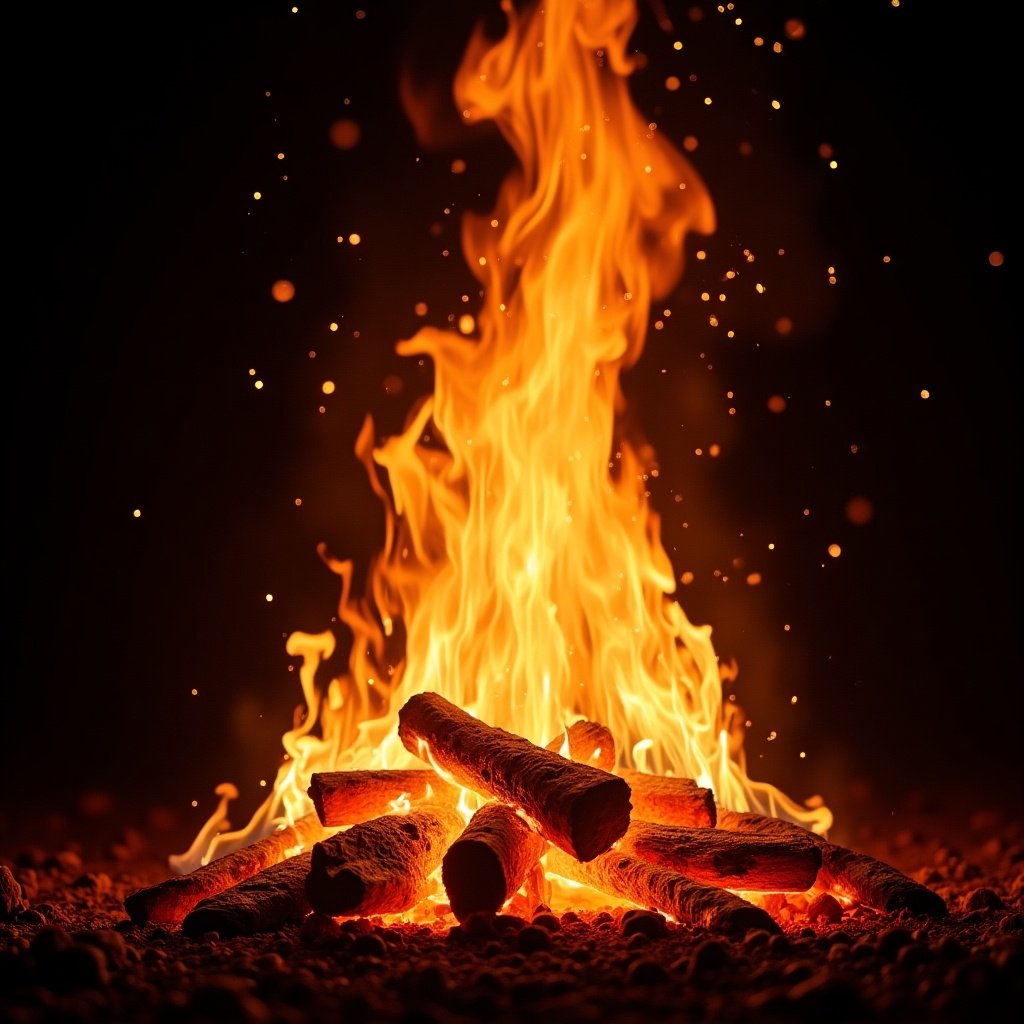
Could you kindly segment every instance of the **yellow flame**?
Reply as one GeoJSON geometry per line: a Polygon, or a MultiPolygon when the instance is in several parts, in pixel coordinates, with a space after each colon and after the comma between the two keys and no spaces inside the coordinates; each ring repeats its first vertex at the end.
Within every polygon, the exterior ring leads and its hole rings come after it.
{"type": "Polygon", "coordinates": [[[772,813],[825,831],[832,820],[827,807],[806,808],[745,772],[741,717],[723,703],[723,683],[736,669],[718,664],[709,626],[692,624],[673,597],[676,578],[644,489],[654,452],[624,430],[620,374],[642,355],[651,300],[668,295],[683,271],[685,234],[714,232],[715,211],[705,186],[689,162],[633,106],[627,82],[634,65],[627,46],[636,21],[635,0],[551,0],[522,14],[504,2],[508,33],[495,43],[476,30],[454,81],[456,105],[466,123],[494,120],[519,160],[502,184],[493,211],[463,218],[463,250],[484,296],[478,312],[457,330],[426,327],[397,346],[403,355],[433,359],[435,392],[410,412],[405,430],[376,446],[369,416],[354,447],[385,510],[385,543],[372,564],[367,597],[357,600],[350,593],[352,564],[320,553],[343,583],[338,615],[354,636],[347,673],[318,689],[313,676],[334,648],[330,634],[291,636],[287,652],[302,658],[300,678],[308,714],[283,738],[288,757],[250,832],[310,810],[304,791],[311,771],[413,766],[416,762],[396,737],[397,711],[415,692],[436,691],[481,719],[544,745],[581,716],[609,726],[623,766],[710,781],[720,805],[772,813]]]}

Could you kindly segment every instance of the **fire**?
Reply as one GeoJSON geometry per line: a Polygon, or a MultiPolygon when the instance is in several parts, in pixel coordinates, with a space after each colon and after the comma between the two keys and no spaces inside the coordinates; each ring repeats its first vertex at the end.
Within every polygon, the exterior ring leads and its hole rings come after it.
{"type": "Polygon", "coordinates": [[[608,725],[619,749],[619,767],[698,779],[724,807],[762,812],[827,830],[832,816],[825,806],[805,807],[746,773],[741,717],[723,701],[723,684],[736,670],[719,664],[708,626],[694,625],[674,597],[674,570],[660,540],[659,519],[645,495],[654,455],[643,441],[624,432],[621,377],[642,355],[651,301],[668,295],[683,273],[685,236],[715,231],[715,213],[708,191],[693,167],[636,109],[630,97],[628,43],[637,18],[634,0],[552,1],[521,14],[506,0],[507,33],[496,43],[475,31],[455,78],[454,99],[466,124],[493,119],[518,158],[489,213],[464,216],[463,255],[482,288],[481,307],[456,330],[425,327],[397,346],[400,353],[434,361],[435,392],[410,412],[404,431],[376,446],[369,416],[354,447],[385,510],[385,536],[364,599],[351,594],[352,563],[320,553],[341,579],[340,618],[353,637],[347,673],[324,683],[316,676],[336,645],[333,633],[291,635],[286,650],[298,659],[305,711],[282,739],[286,754],[271,794],[245,829],[196,844],[176,865],[184,871],[311,811],[306,789],[313,771],[421,767],[396,736],[397,710],[414,694],[433,690],[468,712],[543,746],[564,734],[567,725],[584,717],[608,725]]]}

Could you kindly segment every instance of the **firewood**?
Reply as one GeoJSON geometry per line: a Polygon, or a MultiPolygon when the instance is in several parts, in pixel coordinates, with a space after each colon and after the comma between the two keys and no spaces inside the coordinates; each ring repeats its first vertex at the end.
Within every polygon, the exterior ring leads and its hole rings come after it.
{"type": "Polygon", "coordinates": [[[194,938],[214,931],[223,937],[247,935],[276,929],[282,925],[301,920],[311,910],[305,894],[305,881],[309,869],[311,853],[305,852],[265,869],[234,886],[199,902],[182,922],[182,933],[194,938]]]}
{"type": "Polygon", "coordinates": [[[547,749],[562,753],[567,744],[567,758],[578,763],[589,764],[600,769],[611,772],[614,767],[616,759],[616,750],[613,736],[608,728],[600,723],[584,720],[571,724],[562,735],[556,737],[546,744],[547,749]]]}
{"type": "Polygon", "coordinates": [[[407,749],[429,761],[461,785],[523,810],[544,837],[579,860],[588,861],[607,849],[627,831],[631,807],[629,786],[623,779],[593,767],[566,760],[558,754],[498,728],[487,726],[434,692],[412,696],[399,711],[399,736],[407,749]]]}
{"type": "Polygon", "coordinates": [[[440,866],[444,854],[463,829],[465,821],[453,806],[434,805],[408,813],[386,815],[356,825],[313,846],[305,893],[313,910],[332,916],[363,916],[375,914],[405,912],[432,892],[431,874],[440,866]]]}
{"type": "Polygon", "coordinates": [[[274,832],[258,841],[215,860],[186,875],[175,876],[149,887],[136,890],[125,897],[124,906],[131,920],[137,924],[150,923],[164,925],[177,925],[200,901],[223,891],[267,868],[283,861],[289,852],[297,847],[307,850],[327,833],[315,814],[308,814],[292,825],[274,832]]]}
{"type": "Polygon", "coordinates": [[[339,826],[356,824],[394,812],[394,802],[405,796],[413,803],[426,799],[436,802],[457,801],[458,791],[443,780],[432,769],[419,770],[361,770],[312,773],[308,793],[319,819],[326,826],[339,826]]]}
{"type": "Polygon", "coordinates": [[[505,804],[489,803],[477,810],[463,832],[444,855],[442,862],[442,879],[454,916],[461,921],[476,911],[496,912],[518,891],[547,847],[547,842],[512,808],[505,804]]]}
{"type": "Polygon", "coordinates": [[[678,872],[696,881],[703,881],[732,889],[779,892],[804,892],[813,886],[822,862],[822,851],[809,837],[791,836],[751,836],[722,829],[663,825],[633,819],[625,836],[616,844],[616,849],[678,872]]]}
{"type": "Polygon", "coordinates": [[[715,827],[717,811],[713,790],[699,786],[693,779],[663,776],[645,773],[629,769],[622,769],[619,774],[628,782],[632,793],[634,818],[658,824],[697,827],[715,827]]]}
{"type": "Polygon", "coordinates": [[[639,906],[660,911],[684,922],[728,935],[741,937],[750,929],[762,929],[769,932],[780,932],[780,927],[765,910],[724,889],[691,879],[673,870],[616,850],[605,852],[588,863],[582,863],[555,848],[549,848],[546,861],[548,870],[563,877],[589,886],[616,898],[625,899],[639,906]]]}
{"type": "Polygon", "coordinates": [[[722,810],[719,815],[719,827],[766,836],[808,835],[821,850],[822,862],[814,888],[850,899],[873,909],[886,912],[907,910],[914,914],[941,917],[949,913],[945,901],[936,893],[911,879],[894,867],[873,857],[833,844],[796,824],[754,813],[722,810]]]}

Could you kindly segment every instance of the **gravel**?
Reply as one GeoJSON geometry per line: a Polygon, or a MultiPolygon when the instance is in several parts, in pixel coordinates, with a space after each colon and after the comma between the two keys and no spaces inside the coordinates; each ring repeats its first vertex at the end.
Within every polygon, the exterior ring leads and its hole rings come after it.
{"type": "MultiPolygon", "coordinates": [[[[736,940],[674,922],[646,909],[615,907],[568,910],[543,906],[463,922],[442,913],[428,923],[312,917],[269,933],[227,939],[212,933],[190,940],[171,928],[132,925],[121,907],[125,893],[167,874],[149,839],[134,828],[93,850],[88,843],[62,839],[58,846],[26,843],[0,851],[0,1021],[7,1022],[217,1022],[221,1024],[297,1024],[309,1021],[421,1024],[469,1021],[644,1022],[653,1021],[804,1022],[999,1022],[1019,1019],[1024,993],[1024,835],[1019,822],[997,811],[959,822],[956,845],[932,821],[921,828],[861,834],[857,848],[883,858],[942,895],[951,911],[946,919],[879,914],[862,907],[844,907],[830,896],[773,898],[770,908],[784,934],[753,931],[736,940]]],[[[78,824],[84,836],[96,823],[78,824]]]]}

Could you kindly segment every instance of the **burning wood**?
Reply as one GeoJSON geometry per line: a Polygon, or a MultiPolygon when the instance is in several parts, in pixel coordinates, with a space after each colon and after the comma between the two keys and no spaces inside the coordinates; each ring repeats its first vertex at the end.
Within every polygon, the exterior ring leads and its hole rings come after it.
{"type": "Polygon", "coordinates": [[[457,790],[445,782],[433,770],[368,770],[312,773],[308,794],[313,803],[320,822],[326,826],[340,826],[361,823],[392,812],[396,801],[405,796],[413,803],[426,799],[437,802],[457,801],[457,790]]]}
{"type": "Polygon", "coordinates": [[[620,773],[629,785],[632,793],[633,813],[637,819],[657,824],[696,827],[715,827],[717,819],[717,808],[712,790],[700,786],[692,779],[654,775],[624,768],[620,773]]]}
{"type": "Polygon", "coordinates": [[[822,865],[818,873],[815,888],[852,899],[875,910],[893,912],[904,909],[913,913],[937,917],[945,916],[948,911],[945,902],[937,893],[914,881],[892,866],[867,855],[833,844],[793,823],[756,814],[722,810],[719,816],[719,827],[764,836],[809,836],[822,852],[822,865]]]}
{"type": "MultiPolygon", "coordinates": [[[[712,789],[701,787],[692,779],[661,776],[623,768],[617,772],[630,786],[634,818],[658,824],[697,827],[714,827],[716,820],[716,806],[712,789]]],[[[581,720],[568,727],[564,735],[549,741],[547,748],[561,753],[565,747],[570,760],[612,771],[616,760],[616,745],[610,730],[601,723],[581,720]]]]}
{"type": "Polygon", "coordinates": [[[413,695],[399,711],[399,736],[408,750],[430,761],[462,785],[523,810],[533,820],[542,836],[581,861],[589,861],[608,848],[627,831],[631,807],[629,785],[621,778],[587,765],[577,764],[523,738],[482,723],[434,692],[413,695]]]}
{"type": "Polygon", "coordinates": [[[305,849],[328,834],[315,815],[310,814],[256,842],[216,860],[186,875],[172,877],[155,885],[132,892],[124,899],[124,908],[133,922],[172,925],[180,923],[201,900],[211,897],[284,860],[289,852],[297,847],[305,849]]]}
{"type": "Polygon", "coordinates": [[[195,938],[214,931],[223,937],[246,935],[274,929],[284,924],[300,920],[311,910],[305,892],[305,883],[309,868],[311,854],[306,852],[267,868],[234,886],[199,902],[181,923],[184,935],[195,938]]]}
{"type": "Polygon", "coordinates": [[[613,771],[616,759],[616,749],[614,739],[609,729],[601,723],[584,720],[571,724],[562,736],[556,737],[547,744],[547,749],[560,753],[567,745],[567,756],[572,761],[590,765],[609,772],[613,771]]]}
{"type": "Polygon", "coordinates": [[[721,829],[661,825],[634,819],[616,849],[678,872],[696,881],[702,881],[733,889],[781,892],[804,892],[813,886],[822,862],[822,852],[809,836],[751,836],[721,829]]]}
{"type": "Polygon", "coordinates": [[[454,807],[439,805],[413,811],[407,815],[391,814],[358,824],[314,845],[305,889],[309,903],[314,910],[332,916],[398,913],[409,909],[432,891],[429,877],[440,865],[444,854],[463,829],[465,822],[454,807]]]}
{"type": "Polygon", "coordinates": [[[589,886],[616,898],[625,899],[642,907],[656,909],[679,920],[725,934],[743,936],[749,928],[779,933],[780,927],[766,911],[724,889],[693,880],[673,870],[616,850],[605,852],[588,863],[581,863],[558,849],[550,848],[547,855],[547,868],[563,877],[589,886]]]}
{"type": "Polygon", "coordinates": [[[448,850],[442,861],[442,880],[454,915],[461,921],[476,911],[497,912],[521,887],[547,847],[546,843],[511,806],[491,802],[478,809],[463,832],[448,850]]]}

